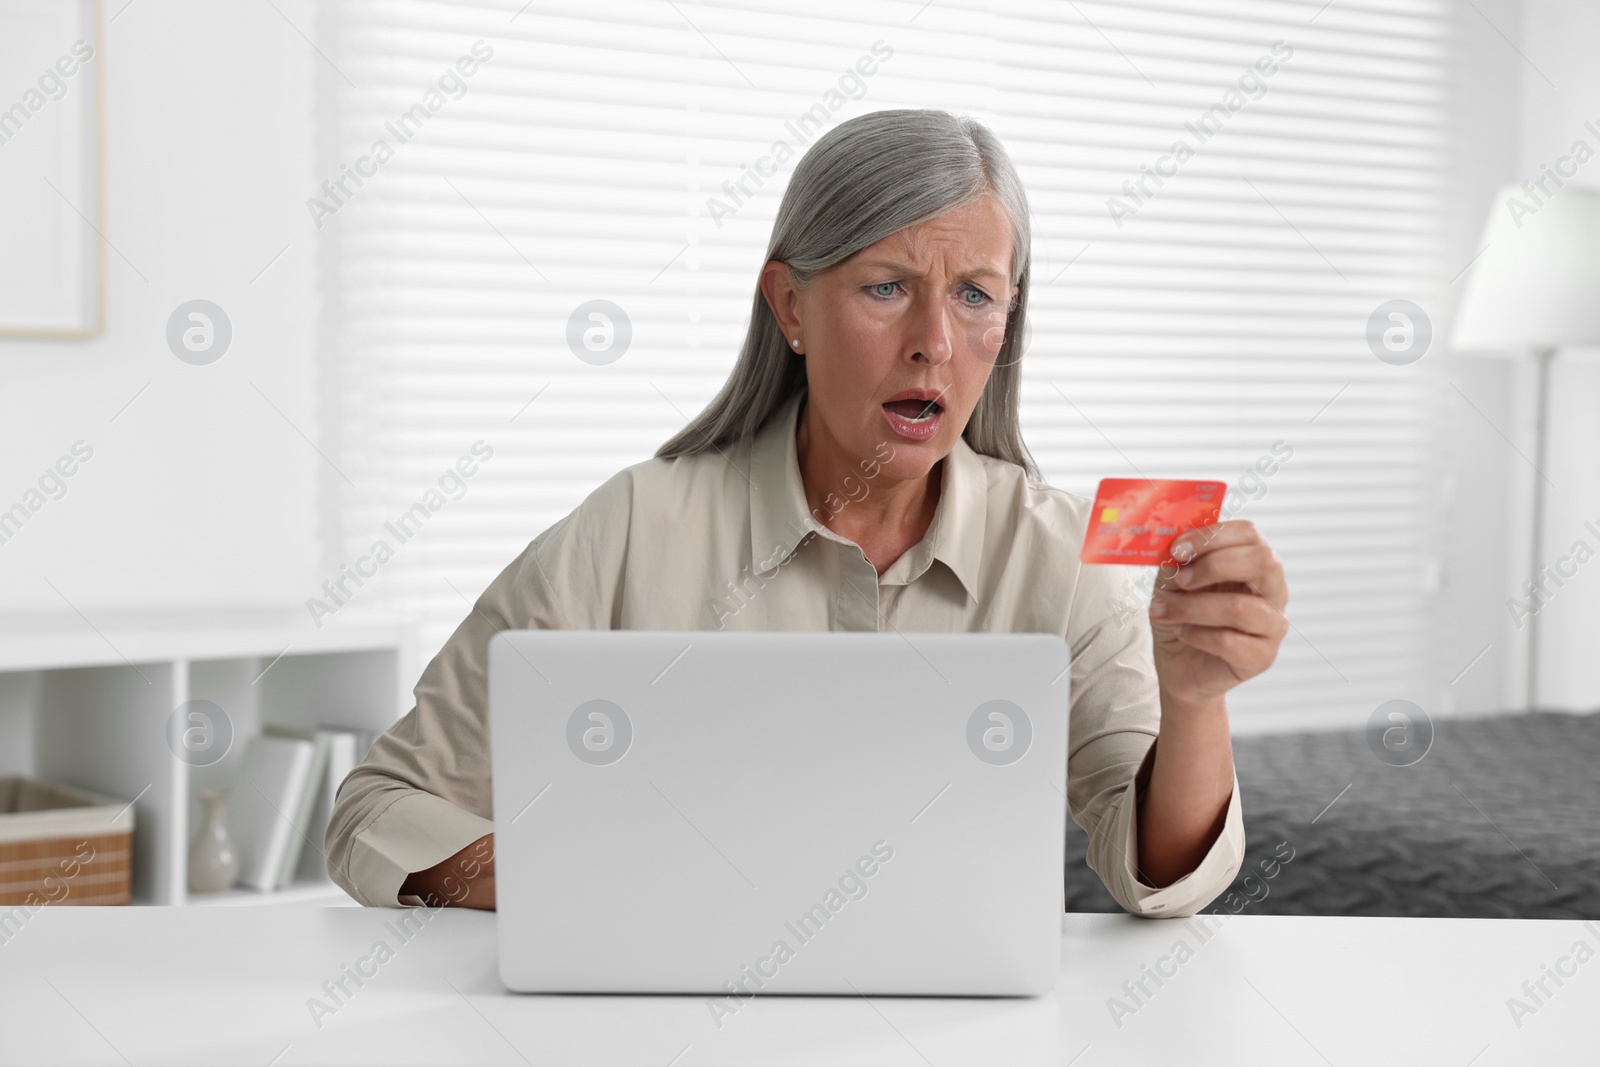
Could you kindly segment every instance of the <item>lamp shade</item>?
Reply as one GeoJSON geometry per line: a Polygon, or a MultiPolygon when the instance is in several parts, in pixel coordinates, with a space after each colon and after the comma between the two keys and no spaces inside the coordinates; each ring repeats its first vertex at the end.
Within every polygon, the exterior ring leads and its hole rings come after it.
{"type": "Polygon", "coordinates": [[[1600,344],[1600,191],[1567,186],[1549,196],[1510,184],[1495,194],[1479,247],[1487,246],[1473,267],[1455,321],[1451,343],[1457,350],[1548,348],[1600,344]]]}

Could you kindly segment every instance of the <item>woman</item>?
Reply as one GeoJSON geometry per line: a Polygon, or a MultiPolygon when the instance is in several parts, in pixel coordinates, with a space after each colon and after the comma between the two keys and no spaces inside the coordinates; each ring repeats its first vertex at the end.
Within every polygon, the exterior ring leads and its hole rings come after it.
{"type": "Polygon", "coordinates": [[[934,110],[890,110],[846,121],[819,140],[798,164],[777,216],[742,352],[728,382],[703,413],[648,460],[619,472],[535,540],[493,581],[417,683],[415,708],[380,738],[341,789],[325,841],[333,878],[363,905],[436,904],[495,907],[485,665],[489,637],[505,628],[980,631],[1062,633],[1072,652],[1067,802],[1073,819],[1091,835],[1087,861],[1126,911],[1149,916],[1192,915],[1228,886],[1242,862],[1244,838],[1224,693],[1272,664],[1286,628],[1283,568],[1251,523],[1232,520],[1187,533],[1174,548],[1183,565],[1159,578],[1149,617],[1120,611],[1113,585],[1121,569],[1078,564],[1092,502],[1044,485],[1019,435],[1017,405],[1030,266],[1028,205],[1005,151],[982,124],[934,110]]]}

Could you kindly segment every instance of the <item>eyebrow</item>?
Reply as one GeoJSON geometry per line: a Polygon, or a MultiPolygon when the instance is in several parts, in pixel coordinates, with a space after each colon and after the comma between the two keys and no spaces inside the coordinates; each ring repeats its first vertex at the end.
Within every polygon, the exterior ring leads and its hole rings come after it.
{"type": "MultiPolygon", "coordinates": [[[[883,268],[897,274],[914,277],[922,277],[922,273],[909,265],[889,260],[879,259],[861,260],[857,266],[883,268]]],[[[998,279],[1002,282],[1008,281],[1007,275],[991,267],[982,266],[961,272],[970,277],[986,277],[998,279]]]]}

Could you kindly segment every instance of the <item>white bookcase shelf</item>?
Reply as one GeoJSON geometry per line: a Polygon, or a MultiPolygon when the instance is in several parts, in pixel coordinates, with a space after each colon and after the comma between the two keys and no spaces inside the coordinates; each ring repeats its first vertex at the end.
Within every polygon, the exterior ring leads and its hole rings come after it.
{"type": "Polygon", "coordinates": [[[237,887],[220,893],[191,896],[188,903],[198,906],[224,906],[228,907],[284,904],[358,907],[360,905],[330,879],[301,880],[272,893],[265,893],[237,887]]]}
{"type": "MultiPolygon", "coordinates": [[[[395,620],[342,613],[317,630],[302,611],[93,612],[92,619],[81,615],[0,617],[0,774],[14,773],[67,783],[134,802],[133,889],[135,905],[355,904],[330,879],[305,877],[272,894],[239,889],[192,897],[187,893],[187,854],[200,817],[199,790],[233,787],[245,742],[269,722],[300,726],[328,723],[381,733],[409,708],[415,644],[413,628],[395,620]],[[168,718],[182,703],[204,698],[224,709],[234,734],[226,756],[210,766],[190,766],[168,748],[168,718]]],[[[309,835],[319,854],[324,827],[316,826],[309,835]]]]}

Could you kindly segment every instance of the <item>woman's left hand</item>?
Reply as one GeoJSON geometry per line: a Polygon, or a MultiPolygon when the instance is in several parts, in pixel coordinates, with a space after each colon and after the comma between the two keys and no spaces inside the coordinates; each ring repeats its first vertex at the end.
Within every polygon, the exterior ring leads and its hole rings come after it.
{"type": "Polygon", "coordinates": [[[1273,662],[1290,624],[1283,612],[1288,596],[1282,563],[1251,521],[1231,520],[1185,532],[1173,542],[1174,559],[1185,556],[1182,545],[1193,551],[1175,570],[1170,565],[1159,570],[1149,615],[1154,637],[1154,659],[1164,705],[1174,701],[1187,707],[1214,704],[1231,688],[1267,669],[1273,662]]]}

